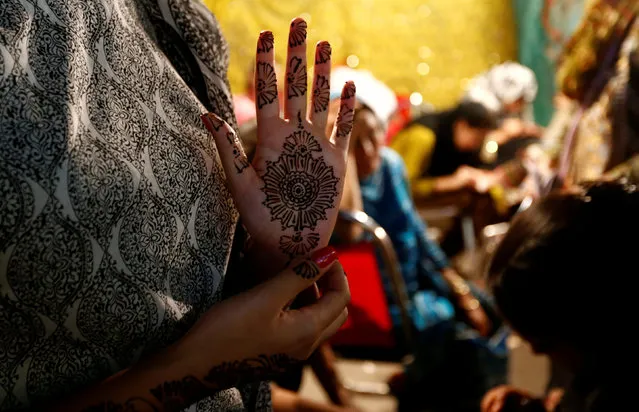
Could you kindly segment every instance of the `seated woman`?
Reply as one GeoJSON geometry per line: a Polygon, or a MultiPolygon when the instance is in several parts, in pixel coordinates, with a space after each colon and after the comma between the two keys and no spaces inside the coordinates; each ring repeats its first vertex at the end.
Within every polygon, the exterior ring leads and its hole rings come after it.
{"type": "Polygon", "coordinates": [[[480,149],[487,135],[498,127],[498,120],[495,114],[480,103],[472,102],[462,102],[453,109],[440,112],[426,113],[415,119],[394,137],[390,144],[391,148],[401,156],[406,166],[408,179],[412,192],[416,199],[422,199],[438,195],[455,193],[467,189],[474,189],[476,180],[481,180],[486,173],[475,168],[481,165],[478,155],[480,149]]]}
{"type": "Polygon", "coordinates": [[[532,104],[538,93],[538,84],[534,72],[529,68],[518,63],[506,62],[493,67],[472,79],[462,101],[475,102],[484,105],[487,109],[497,113],[499,120],[499,128],[488,135],[487,141],[493,142],[486,146],[491,149],[482,152],[482,159],[486,164],[486,168],[493,168],[502,163],[504,158],[510,160],[515,157],[508,152],[522,149],[542,136],[543,129],[533,122],[532,104]]]}
{"type": "MultiPolygon", "coordinates": [[[[635,289],[621,284],[619,278],[636,272],[636,243],[631,240],[639,231],[639,193],[636,186],[619,181],[595,183],[585,187],[553,194],[543,199],[515,218],[509,231],[496,251],[488,271],[488,277],[498,308],[508,322],[532,347],[535,352],[548,355],[552,361],[563,366],[575,377],[557,410],[589,412],[635,410],[634,392],[628,389],[635,381],[622,375],[623,365],[635,365],[637,351],[629,345],[634,344],[627,334],[628,326],[634,324],[635,289]]],[[[520,393],[498,389],[487,395],[483,407],[485,412],[515,411],[517,405],[532,404],[532,400],[520,393]]],[[[541,410],[554,410],[540,404],[541,410]]]]}
{"type": "MultiPolygon", "coordinates": [[[[419,347],[414,360],[403,375],[392,378],[391,388],[396,391],[402,404],[414,405],[427,403],[435,409],[450,410],[450,398],[478,405],[481,390],[503,380],[505,364],[492,350],[487,341],[500,326],[500,322],[487,299],[459,276],[451,266],[446,256],[436,243],[426,236],[426,225],[419,216],[411,199],[404,165],[400,156],[390,148],[383,146],[385,119],[379,114],[388,112],[379,109],[378,92],[370,85],[359,90],[354,122],[342,209],[362,209],[386,230],[394,246],[412,305],[409,309],[414,328],[419,332],[419,347]],[[503,369],[491,372],[484,366],[491,361],[503,369]],[[428,390],[428,397],[423,399],[424,389],[428,390]]],[[[399,328],[401,320],[399,309],[393,302],[390,281],[386,277],[384,280],[393,322],[399,328]]]]}

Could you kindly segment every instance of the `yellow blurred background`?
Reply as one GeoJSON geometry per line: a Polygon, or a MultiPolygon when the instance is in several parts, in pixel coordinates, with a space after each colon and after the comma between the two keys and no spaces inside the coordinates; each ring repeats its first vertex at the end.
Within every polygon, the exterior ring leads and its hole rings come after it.
{"type": "Polygon", "coordinates": [[[440,107],[451,105],[460,95],[469,79],[494,64],[516,58],[515,26],[511,0],[203,0],[218,18],[231,49],[231,62],[229,76],[234,94],[245,92],[247,75],[254,58],[256,41],[260,30],[271,29],[275,35],[276,59],[282,66],[286,55],[286,44],[290,20],[300,15],[309,23],[308,40],[309,66],[315,43],[320,40],[328,40],[333,48],[333,63],[370,70],[399,94],[408,95],[415,93],[411,101],[417,104],[422,101],[440,107]]]}

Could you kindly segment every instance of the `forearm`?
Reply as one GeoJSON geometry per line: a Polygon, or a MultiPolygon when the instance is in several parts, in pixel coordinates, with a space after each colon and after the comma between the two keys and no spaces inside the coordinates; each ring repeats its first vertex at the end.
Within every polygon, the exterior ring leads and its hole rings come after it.
{"type": "Polygon", "coordinates": [[[293,361],[285,355],[261,356],[249,359],[244,358],[233,346],[218,347],[211,341],[209,353],[204,353],[189,343],[189,333],[182,340],[127,369],[54,405],[39,405],[33,410],[55,412],[87,412],[110,411],[147,412],[175,412],[182,411],[198,401],[219,391],[257,381],[269,380],[285,370],[293,361]]]}
{"type": "Polygon", "coordinates": [[[337,405],[344,405],[348,402],[345,396],[345,391],[338,373],[335,367],[336,360],[333,352],[331,348],[328,344],[324,343],[319,347],[309,359],[309,362],[318,380],[333,403],[337,405]]]}
{"type": "Polygon", "coordinates": [[[345,210],[363,210],[363,204],[357,171],[357,165],[354,156],[349,155],[347,163],[347,167],[344,179],[345,180],[342,198],[340,204],[340,209],[345,210]]]}
{"type": "MultiPolygon", "coordinates": [[[[344,188],[340,204],[340,210],[349,211],[363,211],[363,204],[357,171],[356,161],[353,156],[349,156],[346,169],[344,188]]],[[[356,224],[343,222],[338,222],[335,229],[335,233],[340,240],[349,243],[353,242],[362,237],[362,228],[356,224]]]]}
{"type": "Polygon", "coordinates": [[[432,187],[431,192],[433,194],[444,194],[448,193],[455,192],[461,189],[460,182],[454,175],[445,176],[434,178],[429,179],[432,187]]]}
{"type": "Polygon", "coordinates": [[[272,404],[274,412],[341,412],[346,410],[342,407],[316,402],[309,399],[304,399],[297,393],[281,388],[274,384],[271,384],[272,396],[272,404]]]}
{"type": "Polygon", "coordinates": [[[466,281],[454,270],[450,268],[446,268],[441,271],[442,276],[450,288],[452,293],[455,297],[459,297],[467,295],[470,293],[470,289],[466,281]]]}
{"type": "Polygon", "coordinates": [[[204,375],[186,369],[185,355],[176,347],[170,347],[139,363],[130,369],[123,371],[96,385],[59,403],[53,408],[49,405],[39,405],[38,410],[49,410],[53,412],[96,411],[109,411],[124,410],[134,412],[149,412],[180,411],[208,395],[224,387],[224,382],[208,382],[204,375]]]}

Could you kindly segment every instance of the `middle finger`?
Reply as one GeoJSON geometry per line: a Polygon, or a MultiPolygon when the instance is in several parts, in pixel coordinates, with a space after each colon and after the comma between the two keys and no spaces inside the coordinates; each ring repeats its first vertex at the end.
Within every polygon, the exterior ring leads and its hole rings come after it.
{"type": "Polygon", "coordinates": [[[297,122],[301,124],[305,119],[306,115],[307,100],[307,72],[306,49],[307,23],[300,17],[294,19],[291,23],[288,42],[288,50],[286,72],[286,88],[285,117],[292,122],[297,122]]]}

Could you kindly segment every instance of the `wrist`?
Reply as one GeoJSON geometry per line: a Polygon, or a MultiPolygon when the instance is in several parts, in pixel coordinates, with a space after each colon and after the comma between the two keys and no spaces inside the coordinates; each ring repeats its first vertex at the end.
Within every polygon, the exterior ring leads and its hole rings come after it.
{"type": "Polygon", "coordinates": [[[442,274],[447,282],[451,288],[454,295],[458,297],[462,297],[466,296],[470,294],[470,288],[465,280],[460,277],[454,270],[450,268],[442,269],[442,274]]]}
{"type": "Polygon", "coordinates": [[[462,308],[467,311],[473,311],[478,309],[481,307],[481,303],[475,297],[470,294],[465,294],[467,295],[462,295],[458,297],[458,302],[461,308],[462,308]]]}
{"type": "Polygon", "coordinates": [[[461,189],[465,184],[459,176],[455,175],[449,175],[451,176],[446,176],[434,179],[434,183],[433,187],[434,191],[439,192],[452,192],[461,189]]]}

